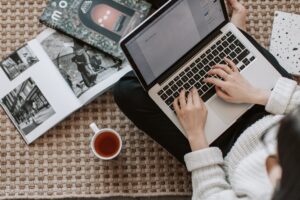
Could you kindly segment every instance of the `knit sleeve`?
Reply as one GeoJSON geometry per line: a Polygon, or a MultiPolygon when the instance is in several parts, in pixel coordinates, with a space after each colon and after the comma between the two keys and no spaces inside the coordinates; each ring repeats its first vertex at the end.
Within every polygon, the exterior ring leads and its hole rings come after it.
{"type": "Polygon", "coordinates": [[[186,163],[187,168],[192,174],[193,195],[192,200],[214,200],[218,199],[227,200],[246,199],[245,197],[241,198],[238,198],[228,182],[227,183],[225,171],[223,170],[224,160],[221,152],[219,148],[208,148],[206,149],[197,151],[186,154],[184,158],[186,163]]]}
{"type": "Polygon", "coordinates": [[[266,106],[266,110],[271,113],[274,114],[283,114],[287,113],[298,105],[300,104],[300,89],[296,82],[292,80],[285,78],[280,78],[277,82],[271,94],[266,106]]]}

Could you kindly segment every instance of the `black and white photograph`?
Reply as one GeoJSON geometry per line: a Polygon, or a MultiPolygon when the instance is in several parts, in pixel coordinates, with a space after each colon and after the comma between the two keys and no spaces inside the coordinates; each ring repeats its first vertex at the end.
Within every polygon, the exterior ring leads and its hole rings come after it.
{"type": "Polygon", "coordinates": [[[10,56],[0,63],[0,65],[3,70],[9,79],[12,80],[19,76],[20,74],[39,61],[37,57],[33,52],[28,45],[25,45],[18,50],[12,54],[10,56]]]}
{"type": "Polygon", "coordinates": [[[120,61],[116,60],[109,56],[99,51],[94,48],[84,44],[79,41],[56,32],[55,32],[44,39],[41,43],[42,46],[55,65],[56,65],[61,74],[64,78],[73,91],[77,98],[83,94],[90,88],[109,77],[116,72],[122,69],[120,61]]]}
{"type": "Polygon", "coordinates": [[[12,91],[2,99],[2,104],[6,110],[11,116],[14,120],[20,131],[25,135],[26,135],[33,131],[33,130],[55,114],[54,110],[33,80],[29,78],[12,91]]]}

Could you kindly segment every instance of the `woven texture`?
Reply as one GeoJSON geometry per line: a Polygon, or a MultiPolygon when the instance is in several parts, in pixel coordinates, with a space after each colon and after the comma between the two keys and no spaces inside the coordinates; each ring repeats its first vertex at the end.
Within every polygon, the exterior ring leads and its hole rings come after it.
{"type": "MultiPolygon", "coordinates": [[[[185,195],[191,195],[190,175],[186,172],[185,168],[157,144],[139,130],[123,115],[114,102],[111,93],[108,92],[80,110],[73,114],[31,145],[26,145],[1,108],[0,111],[0,199],[37,198],[58,198],[75,196],[80,197],[134,196],[185,195]],[[124,142],[124,147],[120,156],[115,160],[107,162],[94,158],[88,146],[92,134],[88,126],[93,120],[102,127],[110,127],[120,132],[124,142]]],[[[0,0],[0,58],[6,56],[25,42],[35,37],[44,27],[38,23],[38,18],[46,4],[46,0],[0,0]]],[[[279,10],[299,13],[300,0],[292,1],[251,0],[244,2],[250,11],[249,16],[248,31],[264,46],[268,47],[274,10],[279,10]]]]}

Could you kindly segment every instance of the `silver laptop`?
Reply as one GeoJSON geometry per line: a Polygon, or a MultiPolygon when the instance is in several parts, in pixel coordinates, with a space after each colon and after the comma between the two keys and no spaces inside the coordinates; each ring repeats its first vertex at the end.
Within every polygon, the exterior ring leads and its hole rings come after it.
{"type": "Polygon", "coordinates": [[[184,88],[189,91],[194,85],[208,108],[208,117],[205,131],[207,136],[208,142],[211,143],[223,133],[243,114],[253,105],[245,104],[231,104],[225,102],[217,96],[213,85],[203,83],[202,79],[207,76],[207,73],[214,64],[225,64],[223,58],[228,57],[237,65],[241,73],[249,82],[255,86],[271,90],[281,75],[261,54],[235,26],[229,21],[224,2],[223,0],[179,0],[175,1],[170,1],[154,13],[139,26],[125,37],[121,42],[121,46],[128,60],[132,66],[139,80],[144,88],[153,100],[178,128],[185,134],[185,133],[178,120],[176,114],[172,105],[175,98],[179,97],[179,92],[184,88]]]}

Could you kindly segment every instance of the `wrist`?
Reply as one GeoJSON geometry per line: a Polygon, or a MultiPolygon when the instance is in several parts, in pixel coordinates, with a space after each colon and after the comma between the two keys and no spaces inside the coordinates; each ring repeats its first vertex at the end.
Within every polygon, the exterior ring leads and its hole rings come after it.
{"type": "Polygon", "coordinates": [[[192,134],[188,136],[188,140],[192,151],[195,151],[200,150],[206,148],[208,148],[209,147],[204,131],[200,131],[200,132],[196,134],[192,134]]]}
{"type": "Polygon", "coordinates": [[[271,91],[261,89],[257,89],[254,93],[254,98],[252,103],[254,104],[261,105],[265,106],[267,103],[271,94],[271,91]]]}

